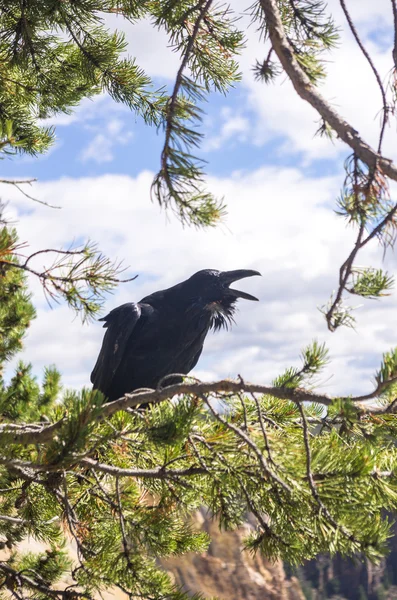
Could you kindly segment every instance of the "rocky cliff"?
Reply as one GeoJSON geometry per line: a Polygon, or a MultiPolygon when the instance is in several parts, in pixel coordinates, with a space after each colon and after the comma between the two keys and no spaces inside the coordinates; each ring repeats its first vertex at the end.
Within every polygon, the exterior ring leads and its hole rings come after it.
{"type": "Polygon", "coordinates": [[[215,596],[222,600],[306,600],[300,584],[295,575],[287,579],[283,564],[279,561],[271,563],[258,554],[254,555],[243,550],[243,540],[247,535],[251,526],[248,522],[244,527],[232,532],[220,532],[217,521],[213,520],[204,510],[196,514],[197,525],[208,533],[212,539],[208,552],[204,554],[187,554],[181,557],[175,557],[160,561],[163,567],[184,590],[192,594],[200,592],[208,598],[215,596]]]}
{"type": "Polygon", "coordinates": [[[252,526],[248,521],[244,527],[232,532],[220,532],[217,521],[213,520],[208,513],[202,511],[196,514],[196,524],[210,535],[212,541],[207,554],[187,554],[181,557],[173,557],[161,562],[164,569],[168,571],[176,582],[192,595],[199,592],[208,598],[215,596],[224,600],[397,600],[397,525],[390,543],[391,551],[387,559],[377,565],[373,565],[359,557],[347,560],[340,557],[330,558],[325,556],[321,556],[297,569],[284,565],[279,561],[271,563],[259,555],[253,555],[243,549],[243,541],[252,526]]]}
{"type": "MultiPolygon", "coordinates": [[[[208,598],[216,597],[223,600],[397,600],[397,525],[395,529],[395,534],[390,543],[391,551],[387,559],[377,566],[371,565],[358,557],[354,560],[342,560],[339,556],[332,559],[322,556],[294,570],[280,561],[269,562],[259,554],[253,555],[243,549],[243,542],[253,525],[249,522],[239,529],[232,532],[220,532],[218,524],[204,509],[195,514],[195,525],[207,532],[212,541],[207,552],[202,554],[190,553],[160,561],[161,566],[167,571],[176,583],[192,596],[197,592],[208,598]]],[[[110,590],[102,596],[104,600],[128,600],[126,595],[117,590],[110,590]]],[[[41,545],[30,539],[19,544],[22,550],[38,551],[42,549],[41,545]]],[[[72,543],[70,548],[71,556],[76,554],[72,543]]],[[[4,550],[0,554],[0,559],[7,558],[4,550]]]]}

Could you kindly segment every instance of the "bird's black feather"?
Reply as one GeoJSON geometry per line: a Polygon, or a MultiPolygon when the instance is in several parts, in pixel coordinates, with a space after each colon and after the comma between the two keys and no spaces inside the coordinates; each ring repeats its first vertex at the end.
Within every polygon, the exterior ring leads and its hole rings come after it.
{"type": "Polygon", "coordinates": [[[105,317],[99,320],[105,322],[103,327],[107,328],[100,353],[95,366],[91,374],[91,381],[94,385],[95,389],[106,390],[111,386],[113,378],[119,366],[125,351],[127,343],[133,330],[140,319],[141,313],[141,308],[139,304],[131,303],[127,303],[113,310],[105,317]]]}
{"type": "MultiPolygon", "coordinates": [[[[113,310],[104,318],[106,331],[99,356],[91,376],[94,389],[99,389],[110,401],[139,388],[155,388],[164,377],[174,373],[187,374],[195,367],[202,352],[204,341],[209,329],[218,330],[223,327],[228,327],[232,322],[238,297],[256,300],[253,296],[229,288],[230,283],[242,278],[260,274],[255,271],[240,271],[222,272],[211,270],[205,270],[197,273],[185,281],[171,288],[157,292],[145,297],[138,303],[127,303],[113,310]]],[[[180,377],[166,379],[166,385],[180,381],[180,377]]]]}

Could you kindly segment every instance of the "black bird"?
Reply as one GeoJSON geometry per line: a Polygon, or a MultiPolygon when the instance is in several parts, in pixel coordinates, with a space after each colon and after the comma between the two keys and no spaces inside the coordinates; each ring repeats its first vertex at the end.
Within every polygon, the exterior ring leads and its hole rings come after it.
{"type": "MultiPolygon", "coordinates": [[[[99,390],[111,401],[139,388],[155,388],[165,376],[175,373],[188,374],[197,363],[201,354],[205,338],[210,329],[218,330],[231,324],[238,298],[257,301],[252,295],[230,288],[230,284],[238,280],[260,274],[253,270],[238,270],[222,272],[215,270],[202,270],[181,283],[165,290],[159,291],[145,297],[139,303],[127,303],[113,310],[104,318],[106,331],[99,356],[90,378],[94,388],[99,390]]],[[[180,377],[166,378],[165,385],[182,381],[180,377]]]]}

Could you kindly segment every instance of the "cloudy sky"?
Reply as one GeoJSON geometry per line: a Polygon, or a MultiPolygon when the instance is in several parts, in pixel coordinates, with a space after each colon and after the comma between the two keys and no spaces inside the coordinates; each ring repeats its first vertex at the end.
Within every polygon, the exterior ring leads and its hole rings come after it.
{"type": "MultiPolygon", "coordinates": [[[[355,393],[368,390],[382,353],[397,345],[396,292],[380,302],[347,299],[356,309],[357,330],[341,329],[330,335],[318,307],[326,303],[337,282],[338,270],[351,248],[355,233],[333,211],[343,180],[343,161],[348,153],[344,145],[314,136],[318,126],[318,115],[294,94],[284,75],[270,87],[254,81],[252,65],[267,52],[251,27],[247,46],[241,58],[242,82],[226,97],[216,94],[210,96],[203,125],[205,137],[201,154],[208,162],[208,187],[227,202],[228,214],[223,224],[209,232],[183,228],[178,221],[150,201],[150,184],[158,168],[163,135],[147,127],[125,108],[104,96],[83,103],[72,115],[55,119],[57,143],[45,157],[2,160],[1,177],[37,177],[39,181],[29,192],[44,201],[62,206],[61,212],[33,203],[9,189],[0,189],[2,200],[9,199],[8,216],[17,220],[21,240],[29,243],[32,251],[45,247],[63,247],[88,238],[95,240],[106,255],[124,260],[129,275],[140,275],[135,281],[121,286],[106,301],[106,312],[125,301],[137,301],[148,293],[175,284],[202,268],[230,269],[254,268],[264,276],[245,281],[241,286],[261,299],[257,304],[240,301],[237,325],[230,331],[209,335],[195,375],[206,379],[241,376],[259,383],[267,383],[287,366],[299,364],[300,349],[315,338],[328,344],[332,361],[320,384],[328,393],[355,393]]],[[[24,358],[32,362],[38,377],[45,365],[56,363],[67,386],[79,387],[89,383],[89,375],[99,351],[103,330],[98,322],[85,325],[63,304],[49,308],[36,280],[31,282],[38,314],[26,339],[24,358]]],[[[335,0],[329,1],[329,8],[341,28],[341,44],[327,62],[328,77],[321,91],[370,144],[376,145],[379,124],[380,96],[368,65],[354,44],[335,0]]],[[[171,85],[178,66],[177,56],[170,50],[166,37],[144,22],[131,27],[116,17],[108,20],[109,27],[125,30],[130,52],[158,85],[171,85]]],[[[392,68],[391,52],[393,41],[391,3],[387,0],[352,0],[348,3],[362,38],[385,82],[392,68]]],[[[375,244],[359,257],[359,265],[382,266],[382,254],[375,244]]],[[[385,155],[397,159],[396,130],[394,121],[387,130],[385,155]]],[[[396,271],[396,256],[391,252],[386,260],[389,271],[396,271]]],[[[249,7],[251,1],[234,1],[239,12],[249,7]]]]}

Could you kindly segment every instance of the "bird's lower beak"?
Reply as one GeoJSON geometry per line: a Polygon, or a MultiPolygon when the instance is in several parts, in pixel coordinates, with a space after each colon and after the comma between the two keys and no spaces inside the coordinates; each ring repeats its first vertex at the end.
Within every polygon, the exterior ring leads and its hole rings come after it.
{"type": "MultiPolygon", "coordinates": [[[[262,275],[257,271],[253,270],[238,269],[240,270],[222,272],[220,276],[223,283],[228,286],[232,283],[241,279],[254,276],[258,276],[262,275]]],[[[230,293],[237,298],[242,298],[254,301],[258,301],[257,298],[247,293],[237,290],[229,288],[230,293]]]]}

